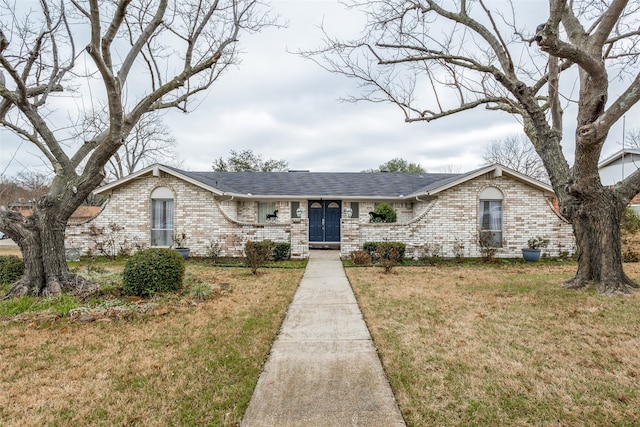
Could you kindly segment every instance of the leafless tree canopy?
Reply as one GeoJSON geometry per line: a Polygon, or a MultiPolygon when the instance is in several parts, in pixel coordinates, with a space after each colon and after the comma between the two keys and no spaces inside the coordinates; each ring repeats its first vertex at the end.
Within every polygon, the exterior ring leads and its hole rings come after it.
{"type": "Polygon", "coordinates": [[[402,111],[407,122],[427,122],[478,108],[505,112],[517,118],[542,161],[558,198],[562,213],[573,225],[581,261],[575,278],[566,283],[566,287],[582,287],[595,280],[603,293],[627,292],[626,286],[636,286],[622,271],[619,233],[603,229],[618,230],[623,208],[640,189],[640,171],[630,176],[614,189],[603,189],[598,172],[598,161],[609,130],[640,98],[640,76],[638,69],[640,46],[640,2],[625,0],[550,0],[546,2],[490,2],[482,0],[384,0],[376,1],[352,0],[348,4],[363,11],[368,18],[361,39],[345,41],[326,36],[326,48],[301,53],[328,70],[357,80],[362,91],[347,98],[353,101],[390,102],[402,111]],[[561,149],[563,122],[572,119],[576,128],[574,163],[570,166],[561,149]],[[531,8],[546,7],[547,15],[541,22],[530,22],[531,8]],[[615,93],[608,88],[614,82],[627,88],[615,93]]]}
{"type": "Polygon", "coordinates": [[[73,212],[104,179],[104,168],[113,157],[125,167],[135,167],[135,159],[122,157],[118,151],[135,129],[149,130],[135,127],[148,114],[168,109],[191,110],[194,97],[211,86],[232,65],[238,63],[239,41],[243,34],[258,31],[273,23],[259,0],[0,0],[0,124],[38,150],[50,165],[54,175],[49,192],[38,200],[29,219],[6,210],[0,210],[0,229],[11,237],[21,247],[25,261],[25,276],[13,286],[9,294],[55,295],[70,287],[77,290],[86,284],[69,272],[64,259],[64,225],[73,212]],[[87,115],[104,118],[78,135],[77,130],[87,115]]]}
{"type": "Polygon", "coordinates": [[[28,13],[28,9],[38,5],[5,0],[0,39],[0,72],[3,76],[0,86],[0,124],[35,145],[48,160],[56,173],[74,174],[79,164],[86,164],[91,174],[113,154],[143,115],[149,112],[170,108],[190,111],[192,96],[206,89],[232,64],[238,61],[238,39],[243,32],[258,30],[269,23],[256,0],[186,1],[157,0],[115,1],[78,0],[40,2],[41,11],[28,13]],[[71,140],[70,130],[84,114],[107,112],[107,126],[94,127],[78,141],[71,140]],[[66,106],[70,96],[78,99],[75,116],[67,117],[56,110],[66,106]],[[68,120],[66,127],[60,120],[68,120]]]}
{"type": "MultiPolygon", "coordinates": [[[[123,144],[108,162],[105,168],[107,180],[120,179],[140,169],[157,162],[178,166],[180,162],[176,151],[177,141],[163,121],[163,117],[159,112],[155,111],[141,117],[126,138],[123,144]]],[[[104,110],[99,110],[84,117],[81,127],[81,135],[86,133],[93,134],[97,133],[102,129],[108,128],[109,117],[104,110]]]]}
{"type": "Polygon", "coordinates": [[[495,140],[485,147],[483,155],[483,160],[488,164],[498,163],[519,172],[541,181],[548,182],[547,174],[542,161],[527,138],[523,135],[514,134],[506,137],[502,140],[495,140]]]}

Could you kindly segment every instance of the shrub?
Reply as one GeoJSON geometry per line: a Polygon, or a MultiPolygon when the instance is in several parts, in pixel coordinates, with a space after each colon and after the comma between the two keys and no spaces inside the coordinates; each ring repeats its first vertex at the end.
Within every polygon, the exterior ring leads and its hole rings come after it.
{"type": "Polygon", "coordinates": [[[458,263],[462,262],[464,258],[464,253],[465,247],[464,243],[457,238],[454,241],[452,249],[455,261],[458,263]]]}
{"type": "Polygon", "coordinates": [[[140,296],[151,296],[157,293],[181,290],[185,272],[185,264],[184,260],[180,254],[174,250],[163,248],[155,248],[141,251],[135,254],[128,259],[123,272],[123,292],[126,294],[140,296]]]}
{"type": "Polygon", "coordinates": [[[478,237],[478,246],[479,244],[481,258],[486,262],[491,262],[495,261],[495,255],[499,249],[499,245],[495,238],[495,233],[489,231],[481,230],[478,237]]]}
{"type": "Polygon", "coordinates": [[[247,266],[251,269],[251,274],[256,275],[258,269],[266,264],[270,258],[272,254],[274,243],[270,240],[266,240],[258,242],[247,241],[245,245],[245,258],[247,266]]]}
{"type": "Polygon", "coordinates": [[[88,251],[92,254],[94,250],[99,254],[115,260],[117,255],[127,256],[130,254],[132,249],[136,246],[136,242],[129,242],[124,235],[125,228],[114,222],[109,224],[106,228],[102,227],[98,227],[93,224],[89,225],[89,236],[94,240],[94,247],[88,251]]]}
{"type": "Polygon", "coordinates": [[[637,252],[630,248],[628,248],[622,252],[622,258],[623,262],[628,263],[634,263],[640,261],[640,256],[637,252]]]}
{"type": "Polygon", "coordinates": [[[384,267],[385,273],[389,273],[393,267],[401,263],[402,259],[398,246],[395,242],[391,242],[387,243],[382,243],[377,246],[376,253],[376,257],[380,266],[384,267]]]}
{"type": "Polygon", "coordinates": [[[436,243],[428,243],[423,246],[423,251],[422,255],[418,258],[422,264],[427,265],[436,265],[442,262],[443,258],[442,253],[442,244],[436,243]]]}
{"type": "Polygon", "coordinates": [[[357,250],[350,253],[350,257],[354,265],[371,265],[372,263],[372,259],[371,255],[367,252],[363,250],[357,250]]]}
{"type": "Polygon", "coordinates": [[[640,216],[635,210],[628,206],[627,206],[623,212],[621,223],[621,229],[629,233],[635,233],[640,231],[640,216]]]}
{"type": "Polygon", "coordinates": [[[363,245],[363,250],[367,252],[372,258],[372,259],[377,260],[378,257],[377,252],[378,246],[382,245],[389,246],[389,245],[395,247],[398,251],[400,259],[404,259],[405,256],[406,246],[403,242],[365,242],[363,245]]]}
{"type": "Polygon", "coordinates": [[[537,237],[535,238],[531,238],[529,239],[527,244],[529,249],[540,249],[548,247],[549,241],[548,239],[545,239],[541,237],[537,237]]]}
{"type": "Polygon", "coordinates": [[[24,264],[21,258],[12,254],[7,256],[0,256],[0,283],[3,284],[12,283],[18,280],[23,275],[24,271],[24,264]]]}
{"type": "Polygon", "coordinates": [[[380,203],[375,207],[374,212],[378,214],[384,215],[384,219],[382,218],[371,218],[369,222],[393,223],[395,223],[397,219],[396,213],[392,206],[387,203],[380,203]]]}
{"type": "Polygon", "coordinates": [[[222,252],[222,245],[218,241],[211,239],[210,239],[208,248],[207,249],[207,257],[211,259],[214,263],[216,263],[222,252]]]}
{"type": "Polygon", "coordinates": [[[291,246],[288,242],[278,242],[274,244],[272,254],[274,261],[280,261],[285,260],[290,258],[290,254],[291,246]]]}

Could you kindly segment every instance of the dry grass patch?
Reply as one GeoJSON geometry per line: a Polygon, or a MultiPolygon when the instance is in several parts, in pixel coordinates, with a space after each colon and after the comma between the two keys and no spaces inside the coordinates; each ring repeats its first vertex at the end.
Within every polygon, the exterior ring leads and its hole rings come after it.
{"type": "Polygon", "coordinates": [[[101,426],[124,425],[163,426],[170,425],[237,425],[245,410],[266,357],[304,269],[269,270],[256,277],[249,274],[248,269],[187,266],[187,272],[200,283],[229,283],[228,291],[203,301],[190,297],[187,289],[183,297],[157,302],[155,308],[124,320],[101,319],[88,323],[42,315],[17,321],[8,317],[0,320],[0,384],[0,426],[84,425],[101,426]]]}
{"type": "MultiPolygon", "coordinates": [[[[601,297],[593,291],[578,292],[559,289],[559,284],[575,272],[575,265],[561,266],[524,265],[505,267],[411,267],[395,269],[393,274],[385,274],[374,268],[350,268],[347,272],[408,425],[502,425],[529,426],[638,425],[640,418],[640,294],[636,293],[629,297],[601,297]]],[[[640,264],[626,264],[627,273],[633,278],[640,279],[640,264]]]]}
{"type": "Polygon", "coordinates": [[[22,257],[21,251],[17,245],[0,245],[0,256],[14,255],[17,256],[22,257]]]}

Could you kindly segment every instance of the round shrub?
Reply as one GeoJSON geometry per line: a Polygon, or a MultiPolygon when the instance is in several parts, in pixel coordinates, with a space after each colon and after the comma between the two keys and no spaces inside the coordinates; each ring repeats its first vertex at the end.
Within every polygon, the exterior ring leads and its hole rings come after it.
{"type": "Polygon", "coordinates": [[[290,243],[284,242],[278,242],[274,244],[272,255],[275,261],[282,261],[290,258],[291,247],[290,243]]]}
{"type": "Polygon", "coordinates": [[[185,271],[185,262],[181,255],[175,250],[162,248],[155,248],[141,251],[135,254],[128,259],[123,272],[123,292],[126,294],[140,296],[151,296],[158,293],[181,290],[185,271]]]}
{"type": "Polygon", "coordinates": [[[22,259],[17,256],[13,255],[9,255],[7,256],[0,256],[0,284],[12,283],[18,280],[23,275],[24,271],[24,264],[22,259]]]}
{"type": "Polygon", "coordinates": [[[372,218],[371,222],[395,223],[397,219],[397,215],[395,211],[391,205],[387,203],[380,203],[375,207],[374,212],[381,215],[384,215],[384,218],[376,219],[372,218]]]}
{"type": "Polygon", "coordinates": [[[622,217],[621,226],[622,230],[632,234],[637,233],[640,229],[640,215],[631,207],[627,206],[624,211],[622,217]]]}

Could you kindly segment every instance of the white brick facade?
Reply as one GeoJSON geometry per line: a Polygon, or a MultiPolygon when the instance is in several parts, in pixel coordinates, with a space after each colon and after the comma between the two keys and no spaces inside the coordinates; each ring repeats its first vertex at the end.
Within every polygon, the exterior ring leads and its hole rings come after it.
{"type": "MultiPolygon", "coordinates": [[[[454,245],[464,244],[464,257],[480,257],[478,239],[480,192],[487,187],[495,187],[501,190],[504,196],[503,203],[503,246],[496,255],[500,257],[518,257],[530,238],[540,236],[550,240],[549,247],[543,251],[552,256],[556,256],[563,252],[575,253],[575,242],[570,224],[557,215],[550,203],[542,192],[508,176],[494,177],[490,173],[446,190],[427,202],[415,201],[412,220],[402,222],[398,214],[399,222],[392,224],[368,223],[368,211],[373,209],[373,203],[361,203],[360,218],[342,219],[341,253],[344,258],[353,250],[362,249],[363,243],[377,241],[398,241],[407,244],[406,256],[422,256],[426,247],[440,246],[442,256],[451,257],[455,256],[454,245]]],[[[393,204],[397,212],[401,211],[393,204]]]]}
{"type": "MultiPolygon", "coordinates": [[[[343,210],[352,202],[358,202],[359,217],[347,219],[344,213],[341,222],[341,255],[346,258],[351,251],[362,248],[363,243],[369,241],[398,241],[407,244],[406,256],[422,256],[426,247],[440,246],[442,256],[454,257],[454,244],[464,245],[464,256],[480,256],[477,242],[479,219],[479,195],[484,188],[496,187],[503,193],[503,246],[496,256],[518,257],[529,238],[541,236],[550,240],[546,253],[555,256],[562,252],[574,253],[574,241],[570,224],[556,214],[543,191],[506,175],[496,177],[490,172],[440,192],[433,197],[389,202],[397,212],[397,222],[392,224],[370,223],[368,212],[374,210],[374,201],[343,199],[343,210]]],[[[269,240],[291,243],[292,258],[307,258],[309,250],[307,208],[307,200],[297,200],[305,213],[301,219],[292,218],[289,199],[274,201],[279,218],[264,224],[256,223],[258,200],[237,200],[230,197],[217,197],[208,190],[165,173],[141,176],[111,190],[108,203],[97,217],[87,223],[67,226],[66,247],[78,247],[84,254],[95,245],[89,234],[89,226],[107,227],[111,222],[123,226],[124,230],[118,237],[122,246],[125,238],[130,246],[133,242],[143,247],[150,247],[150,226],[151,192],[158,187],[167,187],[174,193],[174,230],[178,233],[184,232],[188,237],[187,245],[194,256],[206,256],[211,242],[219,242],[223,255],[242,256],[246,240],[269,240]]]]}

